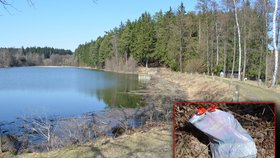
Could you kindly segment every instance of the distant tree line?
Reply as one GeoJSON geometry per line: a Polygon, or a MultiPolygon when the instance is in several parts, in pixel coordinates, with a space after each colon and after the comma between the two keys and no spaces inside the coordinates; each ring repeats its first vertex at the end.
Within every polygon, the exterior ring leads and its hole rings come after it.
{"type": "Polygon", "coordinates": [[[29,47],[25,48],[21,47],[23,48],[0,48],[0,67],[6,67],[27,66],[53,66],[76,65],[76,60],[71,50],[59,49],[47,47],[29,47]]]}
{"type": "MultiPolygon", "coordinates": [[[[261,79],[270,82],[273,74],[275,60],[270,46],[272,39],[269,32],[272,30],[272,16],[274,3],[268,0],[221,0],[219,4],[214,0],[198,0],[196,10],[192,12],[186,12],[182,2],[176,10],[170,8],[167,12],[159,11],[153,16],[146,12],[141,15],[137,20],[132,21],[128,20],[125,24],[121,23],[120,26],[108,31],[105,35],[94,40],[81,45],[74,51],[80,65],[85,65],[100,68],[105,68],[108,60],[113,61],[118,65],[118,61],[124,61],[121,65],[127,62],[129,58],[133,58],[138,65],[147,66],[166,66],[176,71],[187,72],[197,72],[209,74],[218,74],[222,71],[232,76],[234,72],[238,72],[238,79],[244,80],[244,78],[255,79],[261,79]]],[[[277,17],[276,21],[277,43],[280,29],[279,24],[280,20],[277,12],[277,17]]]]}

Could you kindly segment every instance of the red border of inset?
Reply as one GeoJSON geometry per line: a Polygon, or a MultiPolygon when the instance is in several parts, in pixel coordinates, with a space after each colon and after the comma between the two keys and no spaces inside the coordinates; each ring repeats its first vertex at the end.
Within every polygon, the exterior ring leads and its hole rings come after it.
{"type": "Polygon", "coordinates": [[[175,102],[177,101],[173,102],[173,114],[174,120],[173,118],[174,123],[173,136],[173,149],[174,147],[173,154],[174,156],[172,157],[176,158],[176,121],[177,115],[176,117],[175,107],[176,105],[189,104],[273,104],[274,106],[274,155],[276,158],[276,114],[277,116],[276,109],[276,103],[272,102],[175,102]]]}

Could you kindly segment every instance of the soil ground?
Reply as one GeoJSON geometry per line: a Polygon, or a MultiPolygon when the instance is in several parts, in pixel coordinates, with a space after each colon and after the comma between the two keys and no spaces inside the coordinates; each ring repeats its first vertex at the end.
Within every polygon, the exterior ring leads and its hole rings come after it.
{"type": "MultiPolygon", "coordinates": [[[[133,93],[145,96],[148,105],[152,105],[165,112],[167,117],[173,117],[173,113],[172,106],[174,101],[225,101],[229,102],[238,100],[241,101],[275,101],[280,106],[280,94],[278,89],[274,90],[268,89],[261,86],[235,81],[231,82],[225,79],[223,80],[217,77],[211,77],[202,75],[173,72],[165,68],[155,68],[148,69],[144,68],[140,68],[138,73],[148,73],[152,75],[151,81],[149,81],[144,89],[133,93]],[[239,98],[235,95],[236,85],[240,85],[239,98]]],[[[16,157],[172,157],[173,153],[173,121],[170,120],[163,123],[163,125],[154,125],[150,128],[143,130],[136,131],[130,135],[126,134],[115,139],[109,138],[101,138],[95,142],[92,143],[58,149],[50,152],[42,153],[32,153],[19,155],[16,157]]],[[[199,140],[195,137],[191,137],[191,145],[204,149],[206,146],[199,140]]],[[[14,157],[8,153],[0,154],[0,157],[14,157]]]]}

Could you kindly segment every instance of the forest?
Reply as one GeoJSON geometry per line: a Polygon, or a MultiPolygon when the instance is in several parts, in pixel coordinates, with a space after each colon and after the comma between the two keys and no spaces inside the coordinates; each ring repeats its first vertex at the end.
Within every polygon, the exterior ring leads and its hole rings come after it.
{"type": "Polygon", "coordinates": [[[74,65],[76,64],[76,60],[73,55],[73,52],[70,50],[60,49],[49,47],[25,47],[27,48],[21,47],[23,48],[0,48],[0,67],[6,67],[27,66],[59,66],[74,65]]]}
{"type": "MultiPolygon", "coordinates": [[[[217,75],[223,72],[232,77],[236,72],[239,80],[249,79],[256,80],[261,80],[266,83],[272,82],[272,78],[275,68],[275,61],[272,32],[279,36],[279,17],[277,11],[274,20],[274,3],[267,0],[223,0],[219,1],[215,0],[198,0],[195,11],[186,12],[183,2],[176,9],[170,8],[167,12],[159,11],[153,15],[147,12],[143,13],[139,18],[133,21],[129,20],[106,32],[104,36],[101,36],[94,40],[79,45],[75,52],[79,65],[84,65],[99,68],[104,68],[108,67],[122,70],[125,65],[129,67],[131,63],[135,63],[139,66],[153,67],[160,66],[164,66],[176,71],[194,73],[216,74],[217,75]]],[[[278,37],[276,41],[278,46],[278,37]]]]}

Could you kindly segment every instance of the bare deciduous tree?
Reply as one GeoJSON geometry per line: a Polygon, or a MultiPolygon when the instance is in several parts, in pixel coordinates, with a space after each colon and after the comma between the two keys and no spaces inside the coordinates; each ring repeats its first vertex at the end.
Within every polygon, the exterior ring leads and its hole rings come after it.
{"type": "Polygon", "coordinates": [[[107,70],[119,72],[135,72],[137,64],[137,63],[133,58],[131,55],[128,59],[124,59],[120,57],[117,60],[115,56],[114,56],[111,58],[106,60],[105,63],[105,69],[107,70]]]}
{"type": "Polygon", "coordinates": [[[235,18],[238,34],[238,38],[239,54],[239,58],[238,73],[238,80],[241,80],[241,62],[242,58],[241,45],[241,37],[240,28],[238,20],[237,7],[236,0],[233,0],[235,13],[235,18]]]}
{"type": "Polygon", "coordinates": [[[234,25],[234,35],[233,44],[234,42],[233,51],[233,59],[232,66],[231,77],[233,77],[235,66],[236,51],[236,28],[234,25]]]}
{"type": "Polygon", "coordinates": [[[61,65],[62,61],[62,56],[58,54],[53,54],[50,56],[51,62],[52,60],[52,65],[55,66],[61,65]]]}
{"type": "Polygon", "coordinates": [[[278,7],[278,0],[275,0],[275,6],[273,16],[273,31],[272,29],[273,33],[273,43],[275,56],[274,69],[272,84],[272,86],[275,86],[277,83],[276,84],[278,72],[278,51],[277,44],[276,40],[277,42],[276,29],[276,19],[278,7]]]}
{"type": "Polygon", "coordinates": [[[244,53],[243,62],[243,71],[242,80],[244,81],[246,73],[246,68],[247,48],[247,28],[246,24],[247,26],[246,18],[248,17],[247,12],[247,7],[248,7],[246,3],[247,2],[244,2],[243,13],[243,42],[244,40],[243,47],[243,55],[244,53]]]}

